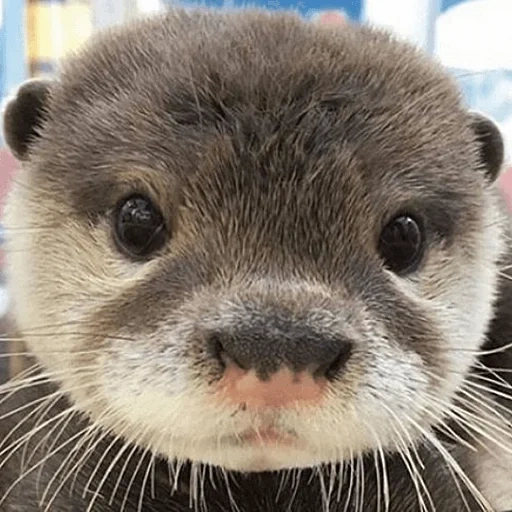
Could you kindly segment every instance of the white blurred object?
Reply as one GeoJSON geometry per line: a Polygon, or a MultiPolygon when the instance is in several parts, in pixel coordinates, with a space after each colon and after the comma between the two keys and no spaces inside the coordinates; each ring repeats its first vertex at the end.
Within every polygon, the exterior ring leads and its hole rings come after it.
{"type": "Polygon", "coordinates": [[[144,14],[152,14],[160,12],[164,9],[164,4],[162,0],[137,0],[137,8],[139,13],[144,14]]]}
{"type": "MultiPolygon", "coordinates": [[[[123,23],[137,14],[137,9],[136,0],[92,0],[93,17],[94,29],[96,30],[123,23]]],[[[151,3],[150,0],[145,0],[145,2],[151,3]]]]}
{"type": "Polygon", "coordinates": [[[363,4],[363,20],[369,24],[390,29],[396,34],[408,40],[429,52],[433,51],[434,47],[435,24],[440,8],[440,0],[366,0],[363,4]]]}
{"type": "Polygon", "coordinates": [[[497,121],[502,131],[505,141],[506,159],[511,162],[512,156],[512,0],[467,0],[449,9],[437,19],[435,55],[443,65],[450,69],[454,70],[465,90],[470,106],[486,113],[497,121]]]}
{"type": "Polygon", "coordinates": [[[435,54],[446,67],[477,71],[481,71],[506,68],[512,71],[512,0],[469,0],[451,8],[438,18],[436,30],[435,54]]]}
{"type": "Polygon", "coordinates": [[[9,305],[9,296],[7,290],[5,286],[0,286],[0,318],[6,315],[8,311],[9,305]]]}
{"type": "Polygon", "coordinates": [[[110,26],[120,24],[140,15],[148,15],[155,14],[164,10],[165,4],[163,0],[92,0],[94,20],[94,25],[95,29],[99,29],[110,26]]]}

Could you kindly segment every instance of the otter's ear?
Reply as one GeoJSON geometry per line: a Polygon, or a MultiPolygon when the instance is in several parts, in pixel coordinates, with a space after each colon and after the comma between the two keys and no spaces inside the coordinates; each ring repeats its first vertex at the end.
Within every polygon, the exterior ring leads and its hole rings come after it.
{"type": "Polygon", "coordinates": [[[497,124],[490,118],[478,112],[470,112],[470,119],[471,126],[476,136],[477,140],[480,145],[480,154],[481,162],[484,168],[486,176],[489,182],[494,182],[500,174],[504,161],[504,142],[502,134],[497,124]]]}
{"type": "Polygon", "coordinates": [[[47,79],[30,79],[21,84],[14,96],[8,101],[5,107],[3,119],[3,128],[5,141],[15,157],[21,160],[26,158],[32,143],[39,135],[38,131],[44,118],[48,99],[52,84],[52,81],[47,79]]]}

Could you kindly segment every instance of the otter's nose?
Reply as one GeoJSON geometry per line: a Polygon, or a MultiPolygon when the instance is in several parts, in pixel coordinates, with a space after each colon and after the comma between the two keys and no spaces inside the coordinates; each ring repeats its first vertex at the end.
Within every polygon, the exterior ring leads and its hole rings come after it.
{"type": "Polygon", "coordinates": [[[268,381],[278,372],[285,369],[294,374],[305,373],[314,379],[323,378],[330,380],[335,379],[342,371],[350,356],[352,349],[352,343],[340,335],[323,333],[289,319],[272,317],[274,318],[264,318],[259,322],[250,326],[227,330],[220,330],[210,333],[208,342],[211,352],[226,369],[234,366],[242,370],[252,370],[261,381],[268,381]]]}

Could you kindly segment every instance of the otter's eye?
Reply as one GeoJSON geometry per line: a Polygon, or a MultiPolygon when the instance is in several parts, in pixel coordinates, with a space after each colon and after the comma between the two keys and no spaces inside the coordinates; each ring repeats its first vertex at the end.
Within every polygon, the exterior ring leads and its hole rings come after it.
{"type": "Polygon", "coordinates": [[[401,274],[414,271],[419,263],[422,255],[424,242],[423,231],[419,223],[413,217],[406,215],[402,215],[395,218],[385,226],[380,236],[378,250],[388,269],[396,273],[401,274]]]}
{"type": "Polygon", "coordinates": [[[118,244],[127,252],[131,255],[137,257],[145,257],[159,249],[164,245],[166,238],[166,232],[164,220],[162,214],[153,204],[148,198],[140,195],[133,195],[123,201],[118,207],[115,222],[115,233],[118,244]]]}

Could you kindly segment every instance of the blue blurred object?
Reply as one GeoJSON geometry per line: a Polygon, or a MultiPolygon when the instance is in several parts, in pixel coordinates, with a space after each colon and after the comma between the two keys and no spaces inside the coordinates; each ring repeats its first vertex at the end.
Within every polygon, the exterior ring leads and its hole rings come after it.
{"type": "MultiPolygon", "coordinates": [[[[25,49],[25,0],[0,0],[0,101],[6,96],[22,81],[27,78],[27,69],[25,49]]],[[[0,130],[0,146],[3,144],[0,130]]]]}
{"type": "Polygon", "coordinates": [[[499,69],[479,72],[475,72],[458,69],[450,69],[461,85],[466,100],[471,107],[482,111],[491,116],[499,122],[505,122],[509,116],[512,116],[512,69],[499,69]]]}
{"type": "Polygon", "coordinates": [[[0,7],[1,11],[0,20],[0,82],[2,95],[8,94],[21,81],[27,77],[27,71],[25,45],[26,28],[25,25],[25,0],[0,0],[0,7]]]}
{"type": "MultiPolygon", "coordinates": [[[[365,0],[256,0],[251,2],[242,0],[185,0],[183,3],[190,5],[195,5],[200,4],[217,7],[228,7],[250,5],[271,9],[292,9],[297,10],[303,15],[308,17],[320,11],[333,10],[343,10],[351,19],[358,20],[361,18],[365,0]]],[[[466,0],[440,0],[440,7],[442,11],[466,0]]],[[[175,4],[175,0],[164,0],[164,3],[170,5],[175,4]]],[[[385,4],[386,0],[382,0],[385,4]]]]}
{"type": "MultiPolygon", "coordinates": [[[[205,5],[215,7],[223,7],[228,8],[245,6],[243,5],[252,6],[274,10],[280,10],[289,9],[296,10],[302,15],[309,17],[315,14],[319,11],[332,10],[343,10],[347,16],[353,19],[360,19],[364,0],[255,0],[251,1],[237,0],[184,0],[179,4],[190,5],[205,5]]],[[[165,0],[164,3],[171,5],[176,3],[175,0],[165,0]]]]}
{"type": "Polygon", "coordinates": [[[463,70],[452,70],[461,85],[464,96],[469,107],[482,112],[490,116],[499,123],[505,138],[505,143],[508,161],[512,156],[512,69],[498,69],[481,72],[470,72],[463,70]]]}

